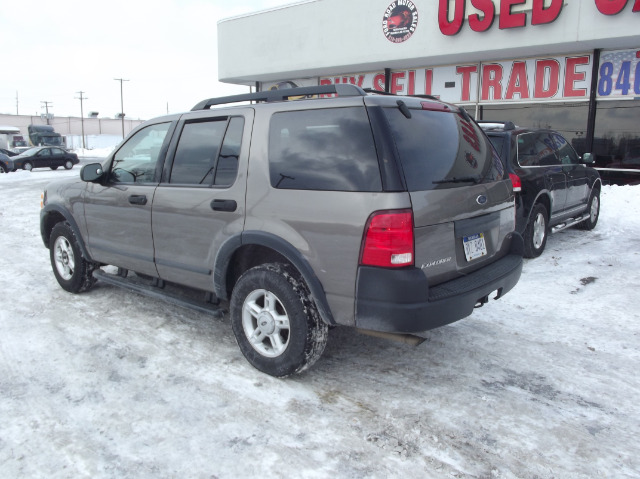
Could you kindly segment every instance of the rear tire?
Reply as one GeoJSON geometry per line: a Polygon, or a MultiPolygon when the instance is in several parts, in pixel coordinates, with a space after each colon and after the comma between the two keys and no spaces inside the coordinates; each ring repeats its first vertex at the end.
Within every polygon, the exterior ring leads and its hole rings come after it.
{"type": "Polygon", "coordinates": [[[230,315],[233,331],[241,351],[250,364],[260,371],[275,377],[284,377],[301,372],[311,366],[321,355],[326,345],[328,337],[328,326],[322,321],[306,285],[293,268],[282,263],[274,263],[257,266],[247,271],[240,277],[233,290],[230,305],[230,315]]]}
{"type": "Polygon", "coordinates": [[[59,167],[57,166],[51,166],[50,168],[51,170],[55,170],[59,167]]]}
{"type": "Polygon", "coordinates": [[[527,258],[534,258],[540,256],[545,249],[548,233],[548,215],[546,207],[542,204],[538,203],[533,208],[523,235],[524,239],[524,256],[527,258]]]}
{"type": "Polygon", "coordinates": [[[600,208],[600,190],[594,190],[591,195],[588,205],[587,211],[589,212],[590,216],[585,220],[581,222],[576,225],[578,229],[585,230],[590,230],[594,229],[598,221],[600,208]]]}
{"type": "Polygon", "coordinates": [[[53,228],[50,239],[50,258],[53,271],[57,281],[64,290],[73,293],[77,293],[89,290],[96,281],[92,274],[95,268],[95,264],[86,260],[82,255],[78,241],[69,224],[66,222],[56,224],[53,228]]]}
{"type": "Polygon", "coordinates": [[[65,165],[64,163],[64,168],[68,170],[73,168],[73,162],[70,160],[66,160],[65,165]]]}

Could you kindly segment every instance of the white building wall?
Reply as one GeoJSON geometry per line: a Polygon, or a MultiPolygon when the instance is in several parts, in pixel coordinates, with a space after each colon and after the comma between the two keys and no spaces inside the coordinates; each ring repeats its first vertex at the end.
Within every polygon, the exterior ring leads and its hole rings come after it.
{"type": "MultiPolygon", "coordinates": [[[[562,9],[556,20],[549,24],[531,25],[531,9],[533,0],[528,0],[521,5],[514,5],[513,12],[524,12],[526,19],[525,27],[501,29],[499,14],[490,28],[483,32],[472,31],[466,19],[459,33],[452,36],[445,35],[440,31],[438,15],[440,2],[436,0],[413,0],[419,16],[418,25],[412,37],[401,43],[392,43],[384,35],[382,25],[384,13],[393,2],[389,0],[310,0],[267,11],[220,21],[218,25],[219,80],[226,82],[251,85],[256,81],[272,81],[326,76],[391,68],[421,67],[590,51],[596,48],[636,48],[640,43],[640,12],[634,12],[638,0],[629,0],[620,14],[606,16],[597,9],[596,1],[610,3],[605,0],[564,0],[562,9]]],[[[466,15],[477,12],[467,0],[466,15]]],[[[494,0],[499,13],[501,0],[494,0]]]]}

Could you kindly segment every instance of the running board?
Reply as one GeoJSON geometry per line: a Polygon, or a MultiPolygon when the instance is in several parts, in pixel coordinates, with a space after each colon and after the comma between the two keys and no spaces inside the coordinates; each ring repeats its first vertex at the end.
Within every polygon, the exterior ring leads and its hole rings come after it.
{"type": "MultiPolygon", "coordinates": [[[[166,288],[163,281],[154,281],[150,284],[145,283],[144,280],[129,276],[127,270],[118,270],[118,274],[111,274],[99,269],[93,271],[93,276],[97,279],[111,285],[117,286],[155,299],[159,299],[172,304],[212,315],[221,319],[226,311],[219,304],[215,304],[209,301],[199,300],[171,292],[166,288]]],[[[203,298],[208,298],[212,295],[202,291],[203,298]]],[[[177,286],[175,289],[180,290],[177,286]]]]}
{"type": "Polygon", "coordinates": [[[557,225],[551,228],[551,233],[555,233],[561,231],[565,229],[573,226],[589,218],[591,216],[588,214],[586,214],[582,216],[581,217],[572,219],[568,222],[557,225]]]}

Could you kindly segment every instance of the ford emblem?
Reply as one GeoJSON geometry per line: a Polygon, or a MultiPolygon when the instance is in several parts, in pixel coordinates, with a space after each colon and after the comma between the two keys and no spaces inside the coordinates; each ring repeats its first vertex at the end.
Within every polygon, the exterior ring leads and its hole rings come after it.
{"type": "Polygon", "coordinates": [[[487,197],[484,195],[480,195],[476,198],[476,202],[480,205],[483,205],[487,203],[487,197]]]}

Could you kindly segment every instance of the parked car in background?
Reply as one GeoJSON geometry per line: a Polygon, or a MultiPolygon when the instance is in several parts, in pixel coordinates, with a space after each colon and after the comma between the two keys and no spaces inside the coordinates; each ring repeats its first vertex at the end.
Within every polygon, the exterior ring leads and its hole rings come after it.
{"type": "Polygon", "coordinates": [[[34,147],[17,156],[13,157],[14,165],[15,170],[20,168],[31,171],[34,168],[51,168],[53,171],[62,165],[65,169],[70,169],[79,162],[77,155],[58,147],[34,147]]]}
{"type": "Polygon", "coordinates": [[[0,153],[0,174],[3,173],[8,173],[12,171],[15,171],[13,159],[7,155],[1,152],[0,153]]]}
{"type": "Polygon", "coordinates": [[[0,148],[0,153],[10,157],[18,155],[18,153],[12,151],[4,148],[0,148]]]}
{"type": "Polygon", "coordinates": [[[531,258],[539,256],[544,251],[548,234],[556,232],[574,225],[582,229],[589,230],[596,226],[600,207],[600,193],[602,182],[597,170],[587,165],[594,163],[591,153],[585,153],[581,158],[565,138],[558,131],[517,127],[511,122],[498,122],[480,121],[479,123],[500,155],[507,168],[516,193],[516,230],[523,235],[525,243],[525,257],[531,258]]]}

